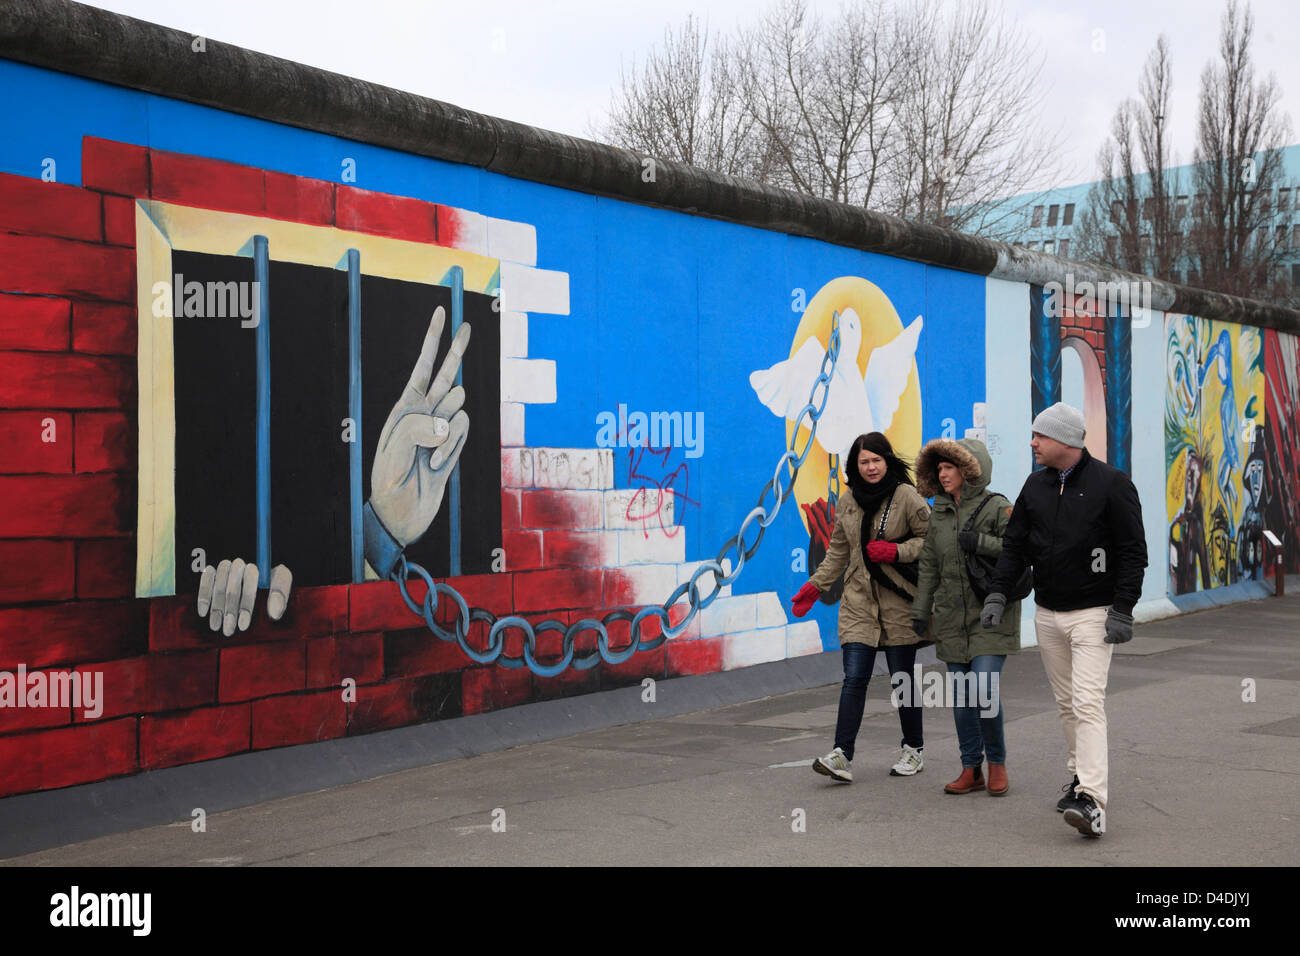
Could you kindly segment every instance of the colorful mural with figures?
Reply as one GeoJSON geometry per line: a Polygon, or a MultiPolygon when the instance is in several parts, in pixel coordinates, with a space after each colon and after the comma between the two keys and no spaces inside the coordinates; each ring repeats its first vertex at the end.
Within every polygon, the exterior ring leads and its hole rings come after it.
{"type": "Polygon", "coordinates": [[[788,601],[823,559],[851,441],[880,429],[905,461],[933,437],[986,440],[1000,491],[1012,498],[1033,467],[1027,452],[1033,415],[1069,392],[1085,412],[1091,452],[1131,474],[1140,492],[1151,562],[1144,601],[1270,575],[1276,554],[1261,536],[1277,533],[1286,568],[1300,571],[1300,387],[1295,336],[1190,317],[1102,309],[1065,276],[1065,296],[993,263],[1006,247],[895,221],[867,226],[849,206],[752,218],[780,207],[784,193],[716,182],[682,166],[621,191],[613,178],[630,155],[599,147],[602,180],[566,180],[578,162],[537,137],[516,155],[454,154],[254,115],[86,76],[79,60],[56,70],[0,58],[0,123],[0,499],[0,798],[667,679],[779,662],[838,649],[834,593],[797,620],[788,601]],[[26,688],[75,681],[95,697],[27,704],[26,688]],[[735,213],[687,206],[681,197],[741,190],[735,213]]]}
{"type": "Polygon", "coordinates": [[[828,505],[833,461],[860,431],[883,428],[907,456],[983,401],[983,369],[952,348],[927,348],[928,336],[963,342],[980,336],[982,278],[818,243],[787,250],[770,232],[520,185],[476,171],[495,198],[478,206],[454,168],[418,159],[420,195],[399,158],[379,160],[367,179],[342,152],[334,181],[317,169],[321,138],[234,137],[243,120],[197,107],[186,123],[157,130],[131,105],[143,95],[86,82],[63,87],[40,71],[0,64],[77,115],[85,95],[107,96],[109,137],[73,132],[75,181],[45,181],[24,171],[20,154],[0,152],[0,227],[11,246],[0,267],[1,356],[11,374],[0,392],[10,443],[0,483],[30,506],[0,522],[0,669],[102,671],[105,695],[93,720],[80,710],[0,711],[0,796],[638,683],[780,660],[835,647],[834,606],[794,621],[785,601],[820,557],[803,506],[828,505]],[[586,218],[621,242],[595,244],[559,223],[586,218]],[[820,379],[826,409],[799,419],[820,379]],[[246,156],[219,157],[214,144],[236,140],[246,156]],[[76,760],[33,759],[53,752],[93,754],[76,760]]]}
{"type": "Polygon", "coordinates": [[[1267,574],[1271,575],[1280,570],[1289,574],[1300,573],[1300,421],[1300,336],[1265,329],[1264,339],[1266,390],[1266,409],[1263,434],[1264,464],[1263,513],[1264,527],[1282,542],[1280,546],[1265,545],[1263,559],[1267,574]]]}
{"type": "Polygon", "coordinates": [[[1265,490],[1266,428],[1264,335],[1260,329],[1172,314],[1165,318],[1166,372],[1165,443],[1167,470],[1165,502],[1169,528],[1168,542],[1170,593],[1179,594],[1263,577],[1263,511],[1265,490]]]}

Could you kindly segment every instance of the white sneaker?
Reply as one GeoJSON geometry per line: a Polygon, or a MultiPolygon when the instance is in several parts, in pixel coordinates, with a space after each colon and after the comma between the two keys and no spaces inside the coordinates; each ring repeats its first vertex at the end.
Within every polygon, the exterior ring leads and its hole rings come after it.
{"type": "Polygon", "coordinates": [[[828,776],[835,780],[848,783],[852,781],[851,763],[840,747],[836,747],[826,756],[817,758],[812,765],[815,772],[828,776]]]}
{"type": "Polygon", "coordinates": [[[903,744],[902,754],[899,760],[890,770],[890,774],[896,776],[911,776],[923,770],[923,748],[913,748],[909,745],[903,744]]]}

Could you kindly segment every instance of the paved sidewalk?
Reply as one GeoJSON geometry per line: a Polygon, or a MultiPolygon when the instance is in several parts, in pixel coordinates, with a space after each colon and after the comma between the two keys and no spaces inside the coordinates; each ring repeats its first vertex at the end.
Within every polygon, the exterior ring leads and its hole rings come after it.
{"type": "Polygon", "coordinates": [[[1111,798],[1108,835],[1099,841],[1082,838],[1052,809],[1066,776],[1063,737],[1036,648],[1009,658],[1002,680],[1011,791],[1006,797],[944,795],[941,788],[960,768],[950,711],[926,709],[926,770],[913,778],[889,777],[900,737],[885,678],[873,678],[851,786],[833,784],[808,766],[832,745],[838,684],[685,715],[632,724],[439,764],[208,816],[206,833],[193,833],[189,819],[9,859],[7,865],[169,865],[686,864],[1297,865],[1300,855],[1300,596],[1256,601],[1138,626],[1133,642],[1118,649],[1109,676],[1111,798]],[[1254,681],[1255,702],[1242,701],[1245,680],[1254,681]],[[791,823],[801,810],[807,832],[794,832],[791,823]]]}

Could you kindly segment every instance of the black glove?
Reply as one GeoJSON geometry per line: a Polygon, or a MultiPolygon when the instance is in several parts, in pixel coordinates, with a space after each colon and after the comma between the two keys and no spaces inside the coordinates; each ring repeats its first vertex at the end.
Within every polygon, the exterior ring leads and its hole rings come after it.
{"type": "Polygon", "coordinates": [[[912,627],[915,633],[920,637],[924,637],[929,623],[925,620],[919,619],[912,619],[912,627]]]}
{"type": "Polygon", "coordinates": [[[1118,644],[1127,642],[1133,638],[1133,625],[1134,619],[1132,615],[1117,611],[1113,606],[1108,611],[1106,622],[1106,632],[1105,643],[1118,644]]]}
{"type": "Polygon", "coordinates": [[[998,627],[1001,623],[1006,601],[1005,595],[994,591],[987,596],[981,615],[981,625],[985,628],[998,627]]]}
{"type": "Polygon", "coordinates": [[[957,534],[957,539],[960,549],[968,553],[976,553],[979,541],[979,533],[972,531],[963,531],[957,534]]]}

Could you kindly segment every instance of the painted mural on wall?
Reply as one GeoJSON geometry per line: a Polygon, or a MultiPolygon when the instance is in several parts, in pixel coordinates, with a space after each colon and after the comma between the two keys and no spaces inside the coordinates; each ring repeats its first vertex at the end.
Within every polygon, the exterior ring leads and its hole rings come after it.
{"type": "Polygon", "coordinates": [[[1085,441],[1090,454],[1126,472],[1131,472],[1132,438],[1132,333],[1135,315],[1146,318],[1141,306],[1142,297],[1126,287],[1097,289],[1092,283],[1075,284],[1071,276],[1068,283],[1031,287],[1030,338],[1030,373],[1031,407],[1033,416],[1062,399],[1062,351],[1071,349],[1079,358],[1083,375],[1083,410],[1086,426],[1085,441]]]}
{"type": "MultiPolygon", "coordinates": [[[[1263,516],[1264,526],[1282,541],[1282,566],[1288,574],[1300,573],[1300,426],[1300,337],[1270,329],[1263,332],[1266,396],[1263,437],[1264,457],[1264,495],[1263,516]]],[[[1265,574],[1277,573],[1276,550],[1270,545],[1265,548],[1265,574]]]]}
{"type": "MultiPolygon", "coordinates": [[[[43,106],[39,131],[14,112],[0,162],[0,498],[26,505],[0,511],[0,671],[103,680],[96,707],[0,708],[0,796],[66,786],[258,750],[356,735],[667,677],[716,672],[833,649],[833,606],[791,622],[785,598],[818,560],[818,528],[836,504],[837,459],[857,432],[882,429],[905,460],[936,434],[985,436],[984,278],[782,234],[510,179],[1,61],[0,81],[43,106]],[[827,353],[832,321],[842,336],[823,418],[782,512],[763,525],[754,504],[788,448],[809,440],[799,416],[827,353]],[[32,165],[49,143],[60,174],[32,165]]],[[[1031,370],[1035,411],[1059,397],[1061,348],[1081,349],[1108,459],[1122,467],[1131,439],[1128,325],[1079,307],[1050,316],[1037,289],[1031,370]]],[[[1300,487],[1296,449],[1296,340],[1266,337],[1262,490],[1247,448],[1228,466],[1223,525],[1244,541],[1258,522],[1295,526],[1300,487]]],[[[1207,574],[1214,574],[1212,525],[1223,453],[1208,449],[1198,461],[1207,574]]],[[[1258,394],[1247,349],[1231,338],[1232,404],[1258,394]]],[[[1224,401],[1214,366],[1203,402],[1224,401]]],[[[1204,370],[1214,340],[1202,336],[1195,368],[1204,370]]]]}
{"type": "MultiPolygon", "coordinates": [[[[787,441],[800,450],[812,439],[814,447],[793,486],[802,521],[809,533],[808,574],[814,573],[826,553],[842,483],[842,458],[859,434],[882,431],[905,462],[913,460],[920,447],[922,435],[920,381],[915,358],[925,321],[919,314],[904,327],[889,297],[873,283],[857,277],[839,277],[824,285],[809,302],[795,333],[787,359],[751,373],[748,380],[760,402],[785,423],[787,441]],[[825,358],[833,319],[838,320],[842,359],[836,364],[815,438],[811,437],[804,409],[809,402],[808,382],[814,381],[825,358]]],[[[834,604],[839,600],[842,583],[820,595],[823,603],[834,604]]]]}
{"type": "MultiPolygon", "coordinates": [[[[663,289],[668,339],[696,326],[718,336],[705,379],[652,372],[636,349],[605,345],[642,336],[620,302],[584,315],[567,335],[551,337],[535,317],[570,317],[570,273],[537,265],[546,239],[530,223],[420,199],[116,140],[81,138],[81,186],[0,173],[0,226],[10,231],[0,304],[0,349],[10,369],[2,421],[13,435],[4,471],[23,475],[33,507],[0,522],[0,669],[99,674],[104,682],[99,710],[0,711],[0,795],[63,786],[261,749],[329,739],[667,677],[740,667],[826,650],[822,620],[789,621],[784,598],[811,531],[800,506],[827,505],[834,459],[858,432],[881,427],[907,456],[922,444],[921,367],[928,294],[941,302],[938,321],[960,340],[977,333],[983,318],[961,302],[983,280],[886,260],[880,285],[847,271],[870,257],[838,251],[797,268],[820,277],[791,337],[789,299],[781,278],[747,304],[748,338],[706,320],[693,283],[663,289]],[[795,419],[823,367],[835,319],[843,352],[829,368],[828,409],[778,520],[758,548],[752,503],[786,448],[811,437],[795,419]],[[565,392],[564,376],[604,354],[621,356],[565,392]],[[51,415],[69,445],[37,441],[51,415]],[[723,544],[720,584],[706,565],[723,544]],[[706,447],[729,467],[704,470],[706,447]]],[[[633,252],[611,263],[568,251],[550,262],[572,266],[590,289],[598,267],[635,276],[606,288],[635,302],[662,278],[633,252]]],[[[953,351],[930,360],[953,409],[977,405],[983,371],[953,351]]],[[[722,228],[681,216],[683,231],[722,228]]]]}
{"type": "Polygon", "coordinates": [[[1165,418],[1166,512],[1169,523],[1169,592],[1175,595],[1263,577],[1263,525],[1266,494],[1266,419],[1264,335],[1260,329],[1171,313],[1165,318],[1166,392],[1165,418]]]}

